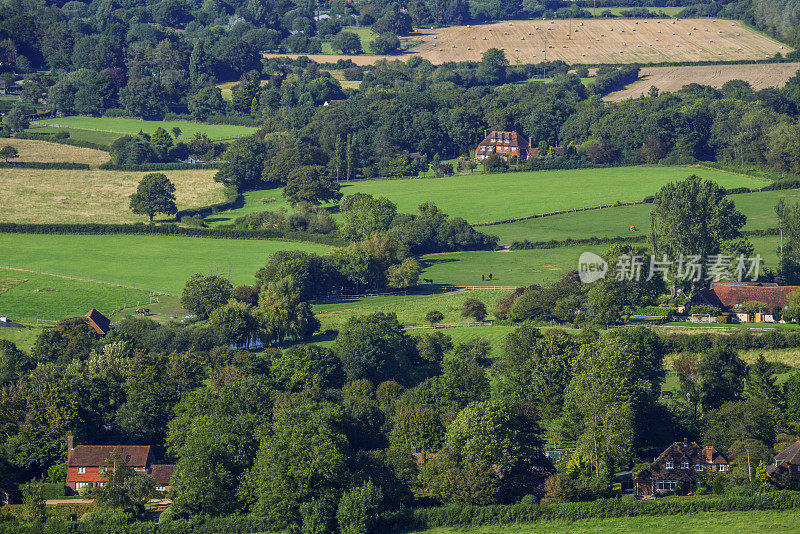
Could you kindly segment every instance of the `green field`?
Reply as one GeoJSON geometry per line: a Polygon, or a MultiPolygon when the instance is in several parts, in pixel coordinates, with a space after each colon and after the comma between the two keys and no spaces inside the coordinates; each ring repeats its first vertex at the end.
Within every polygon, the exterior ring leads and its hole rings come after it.
{"type": "Polygon", "coordinates": [[[498,299],[508,293],[508,291],[475,290],[449,293],[421,294],[415,291],[407,295],[370,297],[358,300],[338,301],[317,301],[313,307],[322,324],[322,329],[338,329],[350,316],[381,312],[388,313],[393,312],[397,314],[399,321],[405,324],[425,324],[425,316],[429,311],[440,310],[445,317],[442,323],[472,322],[472,319],[463,318],[460,313],[463,302],[468,298],[475,298],[484,302],[489,312],[493,309],[498,299]]]}
{"type": "MultiPolygon", "coordinates": [[[[342,184],[341,192],[346,195],[358,192],[387,197],[397,204],[399,212],[415,212],[419,205],[428,201],[434,202],[449,215],[462,217],[473,223],[494,221],[540,213],[620,202],[640,201],[667,183],[685,178],[693,173],[727,187],[761,187],[766,182],[744,175],[698,167],[635,166],[625,167],[555,171],[520,172],[498,174],[480,174],[427,179],[377,180],[342,184]]],[[[273,209],[284,204],[280,188],[252,192],[242,208],[213,216],[213,222],[222,223],[247,213],[273,209]],[[275,197],[279,201],[265,206],[257,200],[262,197],[275,197]]]]}
{"type": "MultiPolygon", "coordinates": [[[[369,45],[377,36],[369,27],[348,26],[343,28],[342,30],[356,34],[360,38],[362,49],[364,53],[370,53],[369,45]]],[[[330,41],[322,42],[322,54],[336,54],[340,52],[334,51],[330,41]]]]}
{"type": "Polygon", "coordinates": [[[71,235],[1,234],[0,247],[2,251],[2,266],[30,269],[35,271],[76,277],[82,279],[120,284],[144,290],[179,294],[189,276],[196,272],[220,274],[230,278],[235,284],[252,283],[256,270],[265,264],[270,254],[280,249],[299,249],[322,254],[331,248],[323,245],[276,240],[249,240],[215,239],[163,236],[107,235],[100,236],[71,235]]]}
{"type": "Polygon", "coordinates": [[[0,339],[9,341],[15,344],[19,348],[23,350],[30,350],[33,346],[37,338],[44,328],[38,328],[34,327],[21,329],[15,328],[0,328],[0,339]]]}
{"type": "MultiPolygon", "coordinates": [[[[484,233],[499,236],[502,243],[510,243],[516,240],[544,241],[601,237],[640,235],[649,231],[649,214],[653,205],[645,204],[632,206],[623,206],[558,215],[480,228],[484,233]],[[635,225],[639,230],[638,234],[628,231],[629,225],[635,225]]],[[[745,230],[773,228],[777,226],[774,208],[780,198],[792,203],[800,202],[800,190],[782,190],[732,195],[729,197],[740,211],[748,216],[745,230]]]]}
{"type": "Polygon", "coordinates": [[[243,193],[244,204],[241,208],[217,213],[209,216],[204,221],[212,226],[215,226],[233,223],[236,218],[252,213],[267,211],[274,211],[282,207],[290,211],[290,206],[282,195],[282,188],[264,190],[248,191],[243,193]],[[262,200],[271,198],[276,199],[266,203],[262,200]]]}
{"type": "Polygon", "coordinates": [[[574,522],[560,521],[546,521],[534,523],[476,527],[452,528],[436,528],[417,532],[421,534],[458,534],[462,533],[479,534],[578,534],[600,533],[629,534],[674,532],[675,533],[702,534],[732,533],[741,534],[752,534],[770,532],[796,532],[800,527],[800,513],[796,510],[784,511],[712,512],[706,512],[683,516],[664,516],[598,519],[583,520],[574,522]]]}
{"type": "Polygon", "coordinates": [[[126,134],[134,135],[141,131],[151,134],[160,126],[169,132],[176,126],[181,128],[183,138],[191,138],[197,133],[206,133],[211,139],[228,139],[246,136],[255,132],[257,128],[252,127],[229,125],[214,125],[183,121],[146,121],[129,118],[100,118],[81,116],[47,119],[36,121],[36,125],[47,125],[71,129],[77,129],[116,134],[120,136],[126,134]]]}
{"type": "MultiPolygon", "coordinates": [[[[111,145],[120,135],[116,133],[96,130],[89,130],[73,128],[67,128],[71,140],[89,142],[109,149],[111,145]]],[[[53,134],[64,130],[64,128],[48,127],[34,127],[26,130],[26,133],[35,134],[53,134]]]]}
{"type": "Polygon", "coordinates": [[[15,322],[35,323],[36,319],[55,320],[68,316],[83,315],[93,307],[108,315],[118,306],[135,306],[139,303],[148,303],[149,292],[121,286],[23,271],[0,268],[0,314],[15,322]]]}

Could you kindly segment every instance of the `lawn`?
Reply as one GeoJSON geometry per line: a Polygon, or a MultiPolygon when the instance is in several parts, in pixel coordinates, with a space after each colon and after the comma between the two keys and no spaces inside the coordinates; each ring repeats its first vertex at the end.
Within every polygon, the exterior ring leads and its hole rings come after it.
{"type": "MultiPolygon", "coordinates": [[[[129,208],[129,197],[136,189],[141,178],[147,173],[139,172],[96,170],[49,170],[22,168],[11,168],[0,171],[0,184],[3,190],[3,208],[0,212],[0,221],[11,222],[49,223],[53,222],[76,223],[88,222],[119,223],[146,222],[147,216],[133,214],[129,208]]],[[[212,169],[190,169],[182,170],[161,171],[176,185],[176,201],[178,209],[198,208],[225,201],[223,185],[212,180],[216,171],[212,169]]],[[[165,220],[173,218],[160,215],[155,220],[165,220]]],[[[58,151],[61,145],[54,145],[58,151]]],[[[74,147],[64,147],[68,151],[74,147]]]]}
{"type": "MultiPolygon", "coordinates": [[[[428,201],[434,202],[449,215],[462,217],[473,223],[494,221],[560,210],[641,200],[667,183],[685,178],[693,173],[715,181],[726,187],[762,187],[766,182],[748,176],[706,168],[677,166],[636,166],[609,168],[464,175],[439,178],[388,180],[375,180],[342,184],[341,191],[345,196],[359,192],[387,197],[397,204],[399,212],[415,212],[419,205],[428,201]]],[[[223,224],[247,213],[269,210],[286,205],[281,195],[281,188],[251,192],[245,195],[245,204],[242,208],[213,216],[211,223],[223,224]],[[277,198],[275,203],[264,205],[259,200],[265,197],[277,198]]]]}
{"type": "MultiPolygon", "coordinates": [[[[400,322],[407,324],[426,324],[425,316],[429,311],[436,310],[441,311],[445,316],[442,323],[470,322],[474,320],[461,317],[461,306],[466,299],[475,298],[482,301],[490,314],[498,299],[510,291],[501,291],[475,290],[446,293],[431,293],[427,294],[416,292],[407,295],[372,297],[356,300],[340,301],[332,300],[315,302],[313,308],[324,329],[337,329],[351,316],[368,314],[377,312],[396,313],[400,322]]],[[[419,333],[429,331],[420,329],[412,332],[419,333]]],[[[448,333],[460,328],[447,329],[448,333]]]]}
{"type": "Polygon", "coordinates": [[[591,519],[572,522],[562,521],[544,521],[537,523],[512,524],[493,526],[450,528],[435,528],[423,531],[415,531],[421,534],[455,534],[459,533],[484,534],[585,534],[593,533],[636,534],[651,532],[677,532],[691,534],[733,533],[742,534],[751,534],[769,532],[791,532],[800,529],[800,513],[796,510],[783,511],[713,512],[705,512],[688,515],[619,518],[591,519]]]}
{"type": "Polygon", "coordinates": [[[303,243],[279,240],[249,240],[215,239],[163,236],[111,235],[96,236],[78,235],[0,234],[0,250],[4,251],[0,262],[3,267],[23,268],[45,273],[71,276],[87,280],[114,283],[149,291],[158,291],[179,295],[188,277],[195,273],[216,273],[228,277],[236,284],[251,284],[256,271],[265,264],[269,255],[278,250],[298,249],[319,253],[327,252],[331,247],[312,243],[303,243]]]}
{"type": "MultiPolygon", "coordinates": [[[[42,327],[20,328],[0,328],[0,340],[4,340],[12,342],[20,349],[28,351],[33,347],[36,339],[43,329],[42,327]]],[[[3,298],[0,294],[0,300],[3,298]]]]}
{"type": "Polygon", "coordinates": [[[74,128],[93,131],[114,133],[120,136],[126,134],[134,135],[141,131],[152,134],[159,126],[170,132],[176,126],[182,129],[182,137],[191,138],[197,133],[206,133],[211,139],[228,139],[246,136],[255,132],[257,128],[253,127],[230,125],[214,125],[184,121],[147,121],[129,118],[115,118],[74,116],[61,118],[47,119],[36,121],[35,125],[47,125],[71,129],[74,128]]]}
{"type": "MultiPolygon", "coordinates": [[[[542,241],[586,238],[639,235],[649,231],[649,215],[653,205],[646,205],[624,206],[557,215],[498,225],[488,226],[480,229],[485,233],[499,236],[502,243],[510,243],[516,240],[542,241]],[[628,231],[629,225],[635,225],[639,230],[638,234],[628,231]]],[[[745,231],[778,227],[774,208],[780,198],[792,203],[800,202],[800,189],[730,195],[738,210],[748,216],[745,231]]]]}
{"type": "Polygon", "coordinates": [[[50,163],[54,162],[85,163],[94,168],[109,160],[108,153],[98,150],[35,140],[10,138],[5,138],[0,144],[4,146],[9,145],[17,149],[19,156],[10,161],[19,162],[39,162],[50,163]]]}
{"type": "MultiPolygon", "coordinates": [[[[46,275],[32,272],[0,268],[0,314],[15,322],[35,323],[36,319],[55,320],[68,316],[83,315],[93,307],[106,314],[110,314],[115,308],[125,305],[134,306],[138,303],[149,303],[149,292],[116,285],[63,277],[46,275]],[[15,283],[2,283],[11,280],[15,283]]],[[[19,336],[24,344],[31,340],[22,331],[19,336]]],[[[0,339],[6,339],[1,331],[0,339]]],[[[3,328],[0,331],[15,330],[3,328]]]]}

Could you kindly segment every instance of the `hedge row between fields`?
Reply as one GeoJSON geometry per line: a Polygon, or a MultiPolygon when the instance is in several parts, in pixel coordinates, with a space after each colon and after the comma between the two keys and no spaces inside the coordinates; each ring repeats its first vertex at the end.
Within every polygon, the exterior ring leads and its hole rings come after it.
{"type": "Polygon", "coordinates": [[[180,170],[209,169],[215,169],[219,168],[220,163],[216,162],[189,164],[191,163],[154,163],[138,165],[119,165],[108,162],[99,165],[99,169],[104,170],[124,171],[133,172],[150,172],[157,171],[180,170]]]}
{"type": "Polygon", "coordinates": [[[283,239],[290,241],[314,242],[332,246],[343,246],[347,243],[339,238],[323,235],[298,232],[283,232],[276,230],[221,229],[196,227],[182,227],[172,223],[152,225],[142,223],[132,224],[111,224],[91,223],[77,224],[55,223],[40,224],[32,223],[0,223],[0,233],[35,234],[109,235],[164,235],[226,239],[283,239]]]}
{"type": "Polygon", "coordinates": [[[0,168],[22,168],[33,169],[56,170],[90,170],[90,164],[70,162],[34,162],[12,161],[4,162],[0,162],[0,168]]]}
{"type": "Polygon", "coordinates": [[[43,141],[73,146],[83,148],[88,148],[107,152],[110,150],[110,146],[69,138],[56,138],[54,133],[42,133],[34,134],[26,132],[18,132],[14,134],[14,138],[43,141]]]}

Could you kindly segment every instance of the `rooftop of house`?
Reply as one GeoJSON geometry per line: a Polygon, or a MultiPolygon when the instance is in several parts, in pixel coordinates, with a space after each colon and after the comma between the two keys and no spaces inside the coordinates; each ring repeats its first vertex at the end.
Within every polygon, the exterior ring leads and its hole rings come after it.
{"type": "Polygon", "coordinates": [[[738,305],[748,302],[763,302],[770,308],[785,306],[788,302],[788,294],[800,288],[800,286],[782,286],[772,283],[715,283],[709,288],[698,291],[700,298],[705,302],[724,310],[732,310],[738,305]]]}
{"type": "Polygon", "coordinates": [[[118,450],[120,458],[132,467],[147,467],[150,455],[150,446],[146,445],[78,445],[70,452],[68,460],[68,467],[93,467],[103,465],[111,456],[114,450],[118,450]]]}
{"type": "Polygon", "coordinates": [[[175,467],[173,464],[155,464],[151,466],[150,475],[158,486],[168,486],[175,467]]]}
{"type": "Polygon", "coordinates": [[[520,147],[522,149],[527,149],[529,145],[528,139],[516,132],[494,131],[489,132],[485,132],[485,137],[478,146],[488,146],[499,145],[520,147]]]}

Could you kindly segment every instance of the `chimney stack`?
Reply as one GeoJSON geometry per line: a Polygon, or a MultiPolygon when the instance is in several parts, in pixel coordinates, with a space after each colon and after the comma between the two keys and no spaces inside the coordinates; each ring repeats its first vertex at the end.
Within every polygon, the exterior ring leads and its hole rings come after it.
{"type": "Polygon", "coordinates": [[[484,130],[484,136],[485,138],[488,137],[488,130],[484,130]]]}

